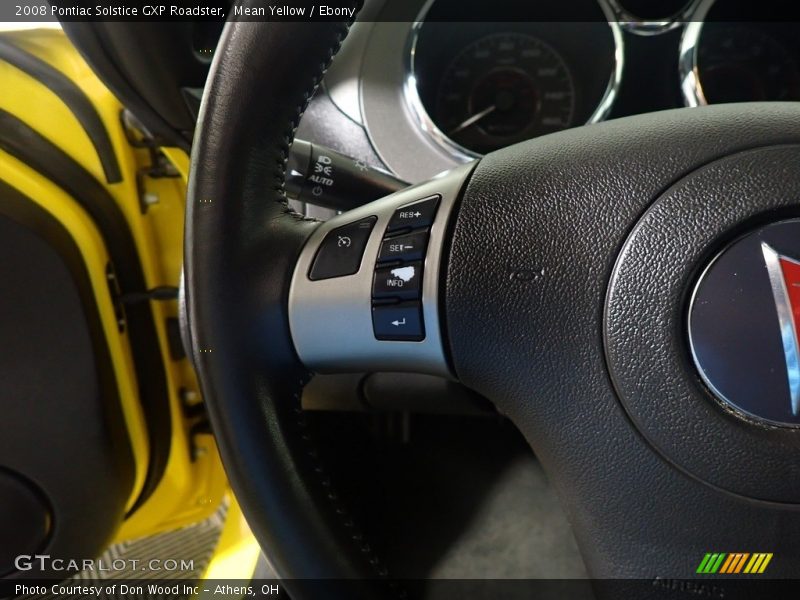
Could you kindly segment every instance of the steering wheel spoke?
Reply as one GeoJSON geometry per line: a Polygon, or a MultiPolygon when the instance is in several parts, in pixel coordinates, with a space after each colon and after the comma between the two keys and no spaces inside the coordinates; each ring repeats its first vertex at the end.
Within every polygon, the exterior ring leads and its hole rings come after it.
{"type": "Polygon", "coordinates": [[[471,164],[460,167],[426,183],[403,190],[386,198],[347,212],[321,225],[308,240],[299,258],[292,280],[289,298],[289,315],[292,337],[299,357],[309,370],[324,373],[351,371],[404,371],[428,373],[448,377],[452,375],[448,363],[440,318],[443,258],[448,226],[465,183],[475,165],[471,164]]]}

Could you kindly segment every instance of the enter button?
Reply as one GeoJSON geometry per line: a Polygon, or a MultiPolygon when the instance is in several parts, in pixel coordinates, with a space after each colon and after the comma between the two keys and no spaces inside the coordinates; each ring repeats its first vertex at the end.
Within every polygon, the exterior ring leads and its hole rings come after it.
{"type": "Polygon", "coordinates": [[[422,261],[416,261],[402,266],[376,269],[373,287],[373,298],[386,298],[419,299],[421,293],[422,261]]]}
{"type": "Polygon", "coordinates": [[[425,336],[421,307],[418,302],[410,302],[401,304],[385,306],[374,306],[373,311],[373,324],[375,337],[379,340],[392,341],[422,341],[425,336]]]}

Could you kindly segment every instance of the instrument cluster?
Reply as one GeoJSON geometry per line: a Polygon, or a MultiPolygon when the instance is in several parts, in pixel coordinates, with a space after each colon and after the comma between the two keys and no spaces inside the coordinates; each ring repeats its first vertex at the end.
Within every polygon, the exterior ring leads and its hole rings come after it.
{"type": "Polygon", "coordinates": [[[605,17],[600,5],[593,0],[588,4],[595,12],[593,20],[586,22],[446,22],[433,19],[417,23],[412,33],[410,70],[414,85],[410,88],[409,103],[439,143],[467,156],[481,155],[517,142],[606,118],[614,100],[622,73],[621,54],[622,32],[616,22],[605,17]]]}
{"type": "Polygon", "coordinates": [[[688,24],[682,41],[681,62],[684,91],[688,106],[749,101],[800,101],[800,23],[785,19],[777,20],[779,7],[777,0],[765,1],[759,8],[758,15],[753,15],[752,6],[736,0],[720,0],[701,4],[694,21],[688,24]]]}
{"type": "Polygon", "coordinates": [[[662,108],[748,101],[800,101],[800,22],[767,22],[763,5],[755,21],[751,5],[739,0],[576,0],[582,18],[573,22],[519,21],[448,22],[437,17],[437,8],[448,7],[453,0],[437,0],[428,4],[411,31],[408,51],[407,104],[424,134],[455,158],[462,161],[525,140],[561,130],[637,112],[635,108],[615,106],[624,85],[628,96],[664,93],[660,87],[647,85],[655,77],[632,52],[673,53],[669,56],[652,56],[652,70],[671,64],[672,71],[661,78],[673,80],[674,97],[662,103],[662,108]],[[656,42],[656,37],[670,37],[670,43],[656,42]]]}

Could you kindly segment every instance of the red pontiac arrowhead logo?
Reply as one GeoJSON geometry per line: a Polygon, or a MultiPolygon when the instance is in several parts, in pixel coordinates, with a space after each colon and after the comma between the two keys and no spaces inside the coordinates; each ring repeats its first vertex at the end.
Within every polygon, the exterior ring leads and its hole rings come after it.
{"type": "Polygon", "coordinates": [[[736,239],[728,245],[707,264],[696,285],[689,306],[688,332],[691,353],[701,379],[715,398],[742,417],[780,426],[800,428],[800,286],[800,217],[768,224],[736,239]]]}
{"type": "Polygon", "coordinates": [[[800,261],[780,254],[766,243],[762,242],[761,247],[769,277],[779,323],[786,365],[792,413],[796,416],[800,416],[800,332],[797,327],[800,322],[800,261]]]}

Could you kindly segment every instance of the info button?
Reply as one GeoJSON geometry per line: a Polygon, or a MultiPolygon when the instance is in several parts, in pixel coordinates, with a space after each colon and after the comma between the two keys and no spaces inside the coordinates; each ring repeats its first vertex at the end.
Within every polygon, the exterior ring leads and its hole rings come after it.
{"type": "Polygon", "coordinates": [[[422,261],[416,261],[403,266],[376,269],[373,288],[373,298],[383,298],[420,299],[422,274],[422,261]]]}

